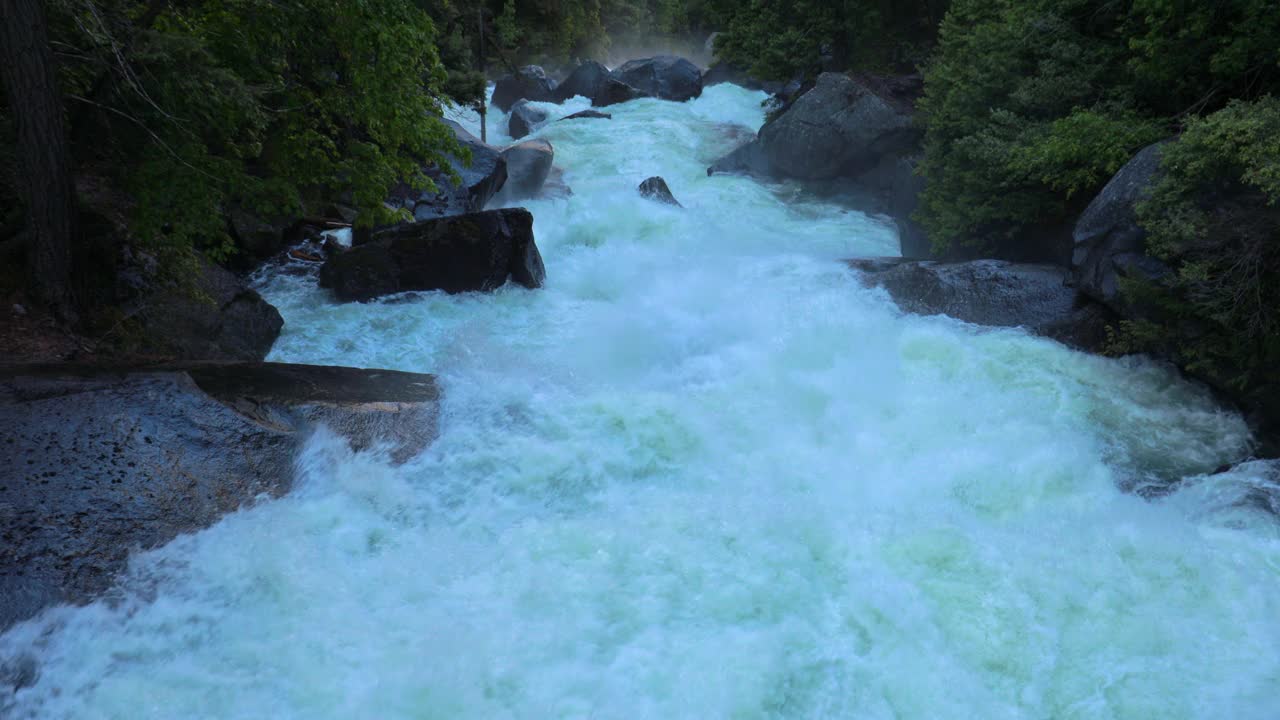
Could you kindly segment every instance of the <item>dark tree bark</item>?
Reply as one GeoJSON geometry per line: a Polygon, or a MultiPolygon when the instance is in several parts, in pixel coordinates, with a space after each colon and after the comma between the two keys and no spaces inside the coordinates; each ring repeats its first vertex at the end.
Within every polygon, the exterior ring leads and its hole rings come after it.
{"type": "Polygon", "coordinates": [[[30,232],[27,254],[30,287],[35,296],[64,321],[75,322],[76,314],[70,279],[71,248],[75,219],[75,196],[63,105],[57,85],[53,55],[49,43],[47,20],[41,0],[0,0],[0,68],[16,128],[16,155],[30,232]]]}

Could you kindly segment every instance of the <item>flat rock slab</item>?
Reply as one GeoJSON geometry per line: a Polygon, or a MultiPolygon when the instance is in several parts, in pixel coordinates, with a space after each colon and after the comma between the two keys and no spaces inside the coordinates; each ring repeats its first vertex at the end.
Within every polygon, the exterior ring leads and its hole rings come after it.
{"type": "Polygon", "coordinates": [[[126,367],[76,366],[12,366],[0,368],[0,442],[6,461],[0,469],[0,631],[54,604],[88,602],[108,589],[132,550],[158,547],[180,534],[206,528],[224,515],[266,497],[280,496],[291,489],[297,452],[313,427],[325,423],[359,450],[385,442],[394,461],[403,461],[423,450],[435,437],[439,393],[433,376],[393,371],[268,363],[126,367]]]}

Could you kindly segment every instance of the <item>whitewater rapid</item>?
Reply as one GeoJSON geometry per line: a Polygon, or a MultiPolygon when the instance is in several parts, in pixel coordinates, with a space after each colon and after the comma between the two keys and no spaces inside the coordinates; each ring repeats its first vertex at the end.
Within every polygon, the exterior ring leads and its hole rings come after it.
{"type": "MultiPolygon", "coordinates": [[[[1246,451],[1246,426],[1166,369],[1147,362],[1091,357],[1017,330],[979,328],[942,317],[903,316],[880,291],[864,289],[840,258],[897,254],[896,236],[887,223],[815,198],[796,187],[705,174],[705,167],[762,123],[761,95],[723,84],[685,105],[645,99],[609,109],[614,119],[552,123],[536,134],[551,141],[573,196],[529,202],[549,281],[540,291],[508,286],[492,294],[415,293],[366,304],[334,304],[307,274],[267,273],[259,287],[287,321],[270,359],[436,372],[445,388],[438,442],[401,468],[376,453],[353,454],[332,434],[317,433],[299,462],[296,490],[133,559],[116,603],[55,609],[0,636],[0,657],[35,656],[39,682],[0,702],[0,713],[17,718],[1197,718],[1273,720],[1280,716],[1280,525],[1239,500],[1250,470],[1209,481],[1202,476],[1246,451]],[[640,199],[635,187],[651,174],[665,177],[684,210],[640,199]],[[1119,489],[1181,478],[1184,489],[1152,502],[1119,489]]],[[[556,118],[587,106],[580,100],[547,108],[556,118]]],[[[505,116],[493,115],[490,142],[503,142],[505,116]]]]}

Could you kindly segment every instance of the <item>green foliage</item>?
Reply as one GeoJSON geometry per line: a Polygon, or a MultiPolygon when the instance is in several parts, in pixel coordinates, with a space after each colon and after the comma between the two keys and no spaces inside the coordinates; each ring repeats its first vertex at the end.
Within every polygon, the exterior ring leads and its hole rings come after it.
{"type": "Polygon", "coordinates": [[[1174,268],[1174,275],[1155,286],[1133,286],[1126,290],[1135,301],[1145,300],[1154,309],[1146,333],[1137,340],[1146,350],[1161,342],[1188,367],[1218,381],[1241,388],[1280,379],[1280,251],[1280,100],[1270,96],[1254,102],[1238,101],[1203,119],[1192,119],[1180,139],[1163,149],[1163,177],[1139,209],[1139,219],[1148,231],[1148,250],[1174,268]]]}
{"type": "Polygon", "coordinates": [[[422,163],[446,164],[445,153],[459,148],[440,118],[446,75],[437,54],[434,26],[426,12],[408,0],[235,0],[145,5],[121,0],[88,3],[67,1],[54,4],[54,44],[64,49],[64,84],[74,110],[77,158],[83,166],[104,168],[134,199],[130,230],[141,240],[180,247],[199,247],[218,257],[229,252],[223,211],[237,204],[266,215],[302,213],[313,202],[348,192],[367,223],[390,218],[382,203],[392,185],[402,180],[430,188],[422,163]]]}
{"type": "Polygon", "coordinates": [[[788,79],[798,76],[814,76],[822,67],[886,69],[911,68],[923,59],[935,36],[937,26],[950,0],[760,0],[743,0],[738,2],[721,2],[712,6],[711,16],[725,23],[725,33],[717,40],[717,52],[721,58],[744,67],[757,76],[768,79],[788,79]]]}
{"type": "Polygon", "coordinates": [[[1269,0],[1230,0],[1221,3],[1169,0],[956,0],[941,26],[937,52],[926,67],[926,96],[921,105],[926,119],[924,174],[930,179],[919,216],[940,251],[958,244],[987,249],[1034,236],[1037,228],[1061,224],[1077,213],[1118,167],[1142,146],[1173,131],[1185,113],[1220,107],[1231,97],[1255,97],[1276,87],[1280,14],[1269,0]]]}

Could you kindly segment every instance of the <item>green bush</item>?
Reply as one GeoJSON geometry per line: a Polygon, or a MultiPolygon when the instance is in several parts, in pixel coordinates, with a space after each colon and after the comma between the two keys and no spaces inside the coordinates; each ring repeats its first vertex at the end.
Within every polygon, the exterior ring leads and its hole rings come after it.
{"type": "Polygon", "coordinates": [[[1192,119],[1178,141],[1165,147],[1162,159],[1163,176],[1148,200],[1139,207],[1139,220],[1148,231],[1148,250],[1173,268],[1173,275],[1157,285],[1129,286],[1126,291],[1152,308],[1149,319],[1129,328],[1138,349],[1162,348],[1175,354],[1186,367],[1224,384],[1241,389],[1280,380],[1280,210],[1280,99],[1269,97],[1253,102],[1238,101],[1203,119],[1192,119]]]}
{"type": "Polygon", "coordinates": [[[107,174],[130,194],[130,231],[139,239],[178,248],[199,247],[217,258],[230,250],[222,212],[235,203],[267,215],[301,213],[310,202],[349,191],[365,222],[390,219],[382,203],[391,187],[401,179],[430,188],[422,163],[446,164],[445,153],[459,149],[440,117],[446,75],[438,56],[432,19],[411,0],[239,0],[165,4],[102,0],[90,3],[66,1],[51,3],[53,41],[63,54],[63,83],[73,111],[77,161],[82,170],[107,174]]]}
{"type": "Polygon", "coordinates": [[[1157,138],[1174,133],[1184,117],[1219,108],[1233,97],[1255,97],[1278,85],[1276,32],[1280,31],[1280,11],[1268,0],[1230,0],[1218,3],[1169,0],[956,0],[940,28],[938,49],[926,68],[926,95],[921,105],[926,125],[924,173],[930,179],[919,216],[940,251],[960,245],[980,251],[1012,242],[1035,242],[1037,229],[1066,224],[1137,149],[1157,138]]]}

